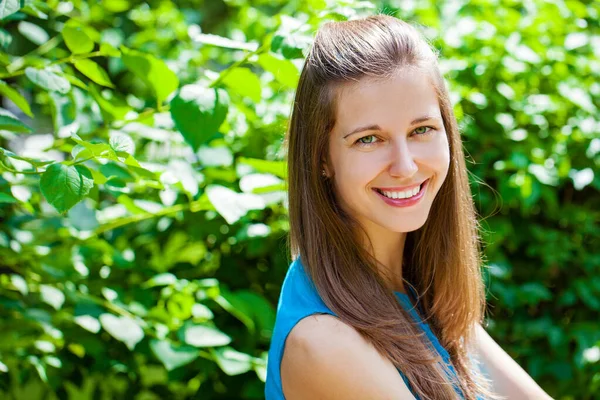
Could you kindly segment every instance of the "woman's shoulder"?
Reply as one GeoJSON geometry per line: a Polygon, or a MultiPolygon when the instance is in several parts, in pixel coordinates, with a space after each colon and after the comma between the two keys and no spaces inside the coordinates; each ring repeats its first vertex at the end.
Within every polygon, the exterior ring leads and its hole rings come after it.
{"type": "Polygon", "coordinates": [[[283,283],[276,312],[276,318],[269,349],[265,393],[265,397],[269,400],[275,399],[277,400],[284,399],[281,383],[280,368],[284,350],[289,344],[289,334],[296,328],[297,324],[318,314],[327,314],[336,315],[323,302],[303,267],[298,257],[290,265],[283,283]]]}
{"type": "Polygon", "coordinates": [[[333,315],[317,314],[305,318],[298,322],[290,333],[285,348],[281,365],[281,377],[286,399],[303,398],[330,398],[333,394],[337,398],[347,398],[414,399],[412,395],[392,362],[377,351],[378,350],[352,327],[333,315]]]}
{"type": "Polygon", "coordinates": [[[326,352],[331,350],[335,351],[340,344],[346,345],[353,344],[363,346],[366,341],[353,327],[343,322],[336,316],[329,314],[314,314],[304,318],[296,324],[289,334],[286,348],[297,346],[315,352],[326,352]]]}

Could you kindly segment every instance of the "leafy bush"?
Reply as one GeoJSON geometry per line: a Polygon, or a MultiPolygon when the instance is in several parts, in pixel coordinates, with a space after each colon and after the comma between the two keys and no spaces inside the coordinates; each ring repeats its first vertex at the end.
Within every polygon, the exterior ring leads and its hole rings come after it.
{"type": "Polygon", "coordinates": [[[71,2],[1,0],[0,5],[0,93],[4,99],[0,113],[0,339],[0,396],[17,399],[65,399],[262,398],[268,349],[280,287],[288,265],[285,169],[281,145],[300,68],[316,28],[325,20],[341,20],[383,11],[420,24],[440,53],[467,150],[475,200],[482,217],[490,297],[490,333],[554,398],[591,400],[600,394],[599,329],[600,291],[599,217],[600,106],[600,43],[598,2],[556,1],[502,1],[489,8],[484,2],[426,2],[372,3],[352,1],[138,1],[71,2]]]}

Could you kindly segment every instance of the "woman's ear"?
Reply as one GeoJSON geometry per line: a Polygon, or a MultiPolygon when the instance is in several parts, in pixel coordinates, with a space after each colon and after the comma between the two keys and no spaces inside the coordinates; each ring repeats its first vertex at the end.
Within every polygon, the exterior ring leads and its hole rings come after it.
{"type": "Polygon", "coordinates": [[[322,167],[321,174],[322,176],[327,178],[331,177],[330,169],[329,168],[326,163],[322,163],[322,167]]]}

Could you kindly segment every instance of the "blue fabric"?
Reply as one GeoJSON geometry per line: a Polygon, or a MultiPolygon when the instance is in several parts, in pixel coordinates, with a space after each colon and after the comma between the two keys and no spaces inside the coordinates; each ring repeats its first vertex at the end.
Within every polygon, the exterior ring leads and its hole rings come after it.
{"type": "MultiPolygon", "coordinates": [[[[285,341],[292,328],[302,319],[313,314],[328,314],[338,317],[335,313],[326,306],[318,294],[313,282],[307,275],[299,257],[290,266],[283,283],[278,303],[276,319],[268,356],[267,371],[265,393],[266,400],[284,400],[280,374],[280,368],[285,341]]],[[[394,292],[401,303],[424,331],[431,342],[442,358],[449,365],[451,372],[455,373],[454,369],[450,363],[448,353],[441,345],[427,324],[421,320],[408,295],[398,292],[394,292]]],[[[412,393],[410,384],[402,372],[398,371],[412,393]]],[[[455,387],[456,392],[460,394],[459,389],[455,387]]],[[[416,394],[415,399],[419,400],[416,394]]]]}

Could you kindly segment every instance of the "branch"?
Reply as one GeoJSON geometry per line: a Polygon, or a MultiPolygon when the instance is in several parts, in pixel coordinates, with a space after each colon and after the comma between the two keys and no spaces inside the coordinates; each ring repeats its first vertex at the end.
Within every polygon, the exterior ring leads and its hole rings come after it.
{"type": "Polygon", "coordinates": [[[19,171],[11,168],[6,165],[1,161],[0,162],[0,167],[8,171],[16,174],[16,173],[28,175],[35,175],[40,174],[43,172],[35,171],[19,171]]]}
{"type": "Polygon", "coordinates": [[[189,203],[176,205],[167,207],[155,213],[142,213],[118,219],[98,227],[94,232],[94,236],[98,236],[103,233],[131,223],[163,216],[176,213],[182,211],[188,210],[192,212],[196,212],[208,209],[204,199],[200,199],[189,203]]]}
{"type": "Polygon", "coordinates": [[[257,55],[261,53],[266,50],[270,46],[265,43],[260,47],[253,51],[248,53],[244,58],[234,63],[222,71],[220,73],[219,77],[209,85],[210,89],[214,87],[221,83],[224,78],[233,70],[239,66],[247,62],[252,56],[257,55]]]}
{"type": "MultiPolygon", "coordinates": [[[[54,65],[58,65],[66,63],[73,63],[78,60],[90,58],[103,56],[104,54],[98,51],[85,54],[70,55],[69,57],[63,58],[50,63],[48,66],[54,65]]],[[[14,69],[10,74],[0,75],[0,79],[6,79],[16,77],[24,74],[26,70],[18,70],[14,69]]],[[[18,68],[22,68],[24,66],[19,64],[18,68]]],[[[10,71],[8,67],[7,66],[7,70],[10,71]]],[[[21,59],[25,57],[24,55],[21,59]]]]}
{"type": "MultiPolygon", "coordinates": [[[[57,35],[46,42],[37,48],[26,54],[18,58],[6,67],[6,70],[11,74],[23,67],[23,65],[25,58],[31,55],[42,55],[56,47],[56,46],[62,42],[62,35],[57,35]]],[[[21,75],[24,71],[19,71],[21,72],[13,76],[21,75]]]]}

